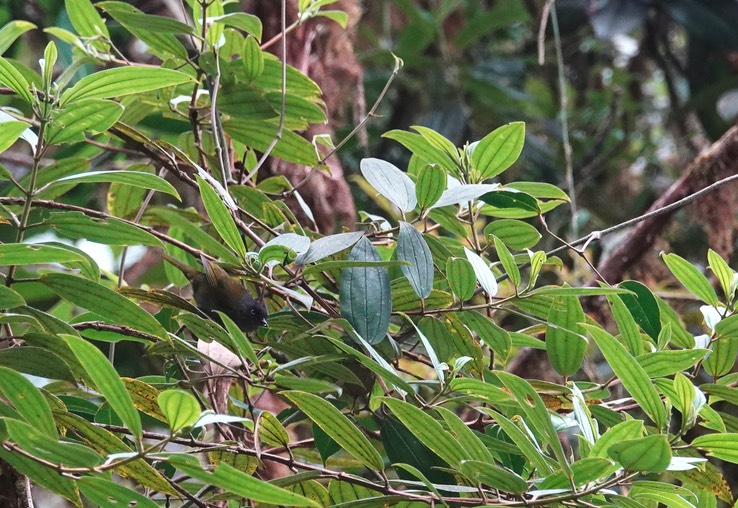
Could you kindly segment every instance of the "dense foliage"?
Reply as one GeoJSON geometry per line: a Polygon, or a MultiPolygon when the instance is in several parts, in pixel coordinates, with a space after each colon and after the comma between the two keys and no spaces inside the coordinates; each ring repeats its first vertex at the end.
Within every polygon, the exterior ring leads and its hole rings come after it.
{"type": "MultiPolygon", "coordinates": [[[[703,306],[704,327],[695,335],[670,305],[639,281],[585,286],[553,284],[563,263],[556,255],[598,240],[597,234],[566,244],[547,227],[546,215],[569,204],[568,194],[550,183],[499,180],[519,159],[526,137],[524,122],[510,122],[460,146],[426,126],[383,134],[408,153],[406,169],[372,156],[360,160],[361,184],[376,205],[353,230],[320,235],[300,189],[281,176],[262,178],[259,170],[275,158],[323,172],[338,143],[324,136],[309,140],[300,134],[310,125],[327,120],[320,89],[310,78],[262,49],[262,20],[217,1],[188,3],[192,24],[144,13],[124,2],[67,0],[66,9],[74,32],[54,26],[37,69],[0,56],[0,81],[7,96],[0,123],[0,152],[26,144],[28,165],[15,172],[0,166],[0,234],[13,239],[0,244],[2,331],[0,357],[0,459],[32,482],[79,506],[244,506],[250,503],[292,506],[477,505],[520,506],[713,506],[734,501],[716,460],[738,463],[738,421],[725,406],[738,404],[734,366],[738,348],[738,316],[734,312],[738,275],[716,251],[707,253],[707,263],[720,293],[700,270],[675,253],[663,254],[663,264],[703,306]],[[216,262],[266,303],[269,325],[247,333],[228,312],[205,314],[190,302],[181,263],[199,271],[216,262]],[[504,369],[525,349],[544,350],[558,382],[529,381],[504,369]],[[116,49],[112,26],[141,41],[159,64],[132,63],[116,49]],[[106,270],[75,240],[110,245],[119,257],[118,269],[106,270]],[[138,285],[128,284],[127,261],[146,252],[157,261],[138,285]],[[541,233],[564,244],[555,252],[540,249],[541,233]],[[123,352],[141,359],[133,366],[121,362],[123,352]],[[68,65],[58,65],[61,53],[72,57],[68,65]]],[[[299,24],[321,16],[343,25],[347,14],[330,8],[331,0],[301,0],[299,22],[283,27],[282,40],[299,24]]],[[[13,20],[0,30],[0,54],[35,25],[13,20]]]]}

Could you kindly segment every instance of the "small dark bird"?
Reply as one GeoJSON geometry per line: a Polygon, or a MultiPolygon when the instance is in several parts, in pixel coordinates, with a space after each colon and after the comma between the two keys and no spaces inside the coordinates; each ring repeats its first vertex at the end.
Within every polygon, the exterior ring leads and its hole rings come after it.
{"type": "Polygon", "coordinates": [[[204,272],[200,272],[177,259],[164,253],[163,257],[170,263],[184,273],[191,283],[196,304],[199,309],[214,320],[220,323],[220,319],[216,311],[220,311],[232,319],[239,328],[244,331],[252,331],[262,326],[267,326],[267,319],[268,313],[264,305],[256,301],[240,283],[219,266],[205,258],[201,256],[204,272]]]}

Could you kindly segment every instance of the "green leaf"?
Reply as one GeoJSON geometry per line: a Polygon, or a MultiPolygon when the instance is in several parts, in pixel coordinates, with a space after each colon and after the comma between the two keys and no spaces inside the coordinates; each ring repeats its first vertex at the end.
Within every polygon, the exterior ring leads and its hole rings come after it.
{"type": "Polygon", "coordinates": [[[686,289],[706,303],[715,307],[719,305],[719,300],[712,286],[705,276],[693,265],[689,262],[676,254],[671,253],[669,254],[662,254],[662,257],[667,266],[672,273],[686,289]]]}
{"type": "Polygon", "coordinates": [[[571,488],[572,481],[577,486],[583,485],[607,478],[621,468],[611,460],[599,457],[587,457],[573,463],[571,467],[573,479],[569,480],[565,475],[560,472],[552,475],[546,478],[536,486],[541,490],[558,489],[566,489],[571,488]]]}
{"type": "Polygon", "coordinates": [[[499,190],[499,184],[462,184],[446,189],[442,195],[431,207],[433,209],[456,205],[465,205],[480,198],[480,196],[486,195],[499,190]]]}
{"type": "Polygon", "coordinates": [[[452,467],[459,468],[463,460],[467,459],[468,455],[456,439],[435,419],[421,410],[403,401],[382,396],[381,400],[413,435],[443,460],[452,467]]]}
{"type": "Polygon", "coordinates": [[[96,171],[72,175],[61,178],[49,186],[50,189],[59,184],[80,183],[113,182],[156,191],[165,193],[173,196],[180,200],[182,200],[175,188],[168,182],[162,178],[156,175],[140,171],[118,170],[113,170],[109,171],[96,171]]]}
{"type": "Polygon", "coordinates": [[[253,36],[256,40],[261,41],[262,35],[262,22],[257,16],[241,12],[237,12],[211,18],[210,21],[219,23],[242,30],[248,34],[253,36]]]}
{"type": "Polygon", "coordinates": [[[167,333],[154,317],[136,304],[112,290],[100,284],[74,275],[62,273],[48,273],[41,276],[39,281],[60,296],[78,306],[94,312],[116,324],[125,325],[164,339],[168,338],[167,333]]]}
{"type": "Polygon", "coordinates": [[[460,319],[470,330],[474,332],[477,336],[485,345],[506,359],[512,346],[510,335],[507,331],[499,326],[490,318],[477,311],[464,311],[459,313],[460,319]]]}
{"type": "Polygon", "coordinates": [[[398,260],[410,263],[401,265],[400,268],[415,292],[421,299],[429,296],[433,285],[434,269],[433,262],[430,250],[421,233],[413,226],[400,220],[399,225],[399,235],[396,250],[398,260]]]}
{"type": "Polygon", "coordinates": [[[375,158],[366,158],[361,160],[360,166],[362,174],[372,187],[396,206],[403,212],[410,212],[417,206],[416,189],[415,185],[411,179],[403,172],[391,163],[375,158]]]}
{"type": "Polygon", "coordinates": [[[729,301],[733,297],[736,287],[735,278],[736,280],[736,273],[720,255],[711,249],[708,249],[708,260],[709,266],[717,278],[726,297],[729,301]]]}
{"type": "Polygon", "coordinates": [[[194,28],[186,24],[169,17],[155,15],[148,13],[125,12],[121,9],[114,9],[113,8],[114,17],[120,23],[125,26],[133,25],[142,30],[155,33],[190,34],[194,34],[194,28]]]}
{"type": "Polygon", "coordinates": [[[204,471],[198,459],[193,456],[178,454],[167,457],[168,462],[179,470],[191,477],[201,481],[207,485],[211,485],[255,502],[289,506],[304,506],[320,508],[318,503],[299,495],[248,475],[232,467],[225,463],[221,463],[212,473],[204,471]]]}
{"type": "Polygon", "coordinates": [[[11,367],[16,371],[50,379],[66,380],[72,382],[76,381],[76,377],[72,372],[68,364],[57,355],[57,351],[52,351],[36,347],[30,346],[26,344],[22,347],[7,348],[0,350],[0,365],[11,367]]]}
{"type": "Polygon", "coordinates": [[[54,263],[84,262],[85,258],[75,252],[54,246],[43,244],[17,244],[8,243],[4,244],[0,244],[0,265],[5,266],[13,266],[54,263]]]}
{"type": "Polygon", "coordinates": [[[510,167],[519,157],[522,151],[525,138],[525,124],[521,122],[513,122],[500,127],[480,140],[472,154],[472,162],[474,169],[480,173],[480,181],[495,177],[510,167]]]}
{"type": "Polygon", "coordinates": [[[84,238],[90,241],[111,245],[127,245],[132,246],[139,245],[162,246],[162,242],[152,234],[126,222],[110,217],[104,219],[89,217],[82,212],[72,211],[51,213],[49,218],[42,223],[50,227],[62,235],[75,239],[84,238]]]}
{"type": "Polygon", "coordinates": [[[530,182],[520,181],[518,182],[505,183],[505,188],[519,191],[530,195],[538,199],[549,199],[569,202],[570,200],[566,193],[554,185],[542,182],[530,182]]]}
{"type": "Polygon", "coordinates": [[[34,104],[34,100],[29,91],[29,84],[20,72],[7,60],[1,57],[0,58],[0,84],[4,84],[12,90],[29,105],[34,104]]]}
{"type": "MultiPolygon", "coordinates": [[[[53,409],[53,414],[60,426],[71,430],[84,442],[103,455],[110,455],[120,453],[130,453],[133,451],[123,441],[114,434],[98,426],[94,425],[83,418],[77,415],[53,409]]],[[[115,472],[143,486],[159,492],[171,495],[177,495],[173,488],[158,471],[151,466],[143,459],[137,459],[115,468],[115,472]]],[[[56,471],[52,472],[57,475],[56,471]]]]}
{"type": "Polygon", "coordinates": [[[719,338],[711,343],[709,347],[710,351],[709,355],[706,357],[703,365],[707,373],[716,378],[729,373],[734,367],[738,353],[738,337],[719,338]]]}
{"type": "Polygon", "coordinates": [[[142,67],[118,67],[97,72],[84,77],[72,87],[64,92],[61,97],[61,107],[85,99],[120,97],[127,95],[151,91],[185,83],[193,82],[193,78],[181,72],[164,68],[142,67]]]}
{"type": "Polygon", "coordinates": [[[461,258],[449,257],[446,266],[446,273],[449,284],[452,291],[462,303],[472,297],[476,288],[476,276],[472,265],[467,259],[461,258]]]}
{"type": "Polygon", "coordinates": [[[314,262],[342,251],[356,244],[363,236],[363,232],[352,232],[350,233],[342,233],[326,236],[312,242],[306,252],[295,259],[296,264],[304,265],[314,262]]]}
{"type": "Polygon", "coordinates": [[[480,397],[491,405],[495,405],[500,402],[513,402],[512,396],[502,388],[486,382],[472,378],[457,378],[452,379],[449,387],[452,391],[475,395],[480,397]]]}
{"type": "MultiPolygon", "coordinates": [[[[65,340],[92,381],[97,391],[102,394],[105,399],[131,433],[137,438],[142,438],[142,428],[139,414],[132,402],[130,395],[115,369],[99,349],[82,338],[70,336],[64,336],[65,340]]],[[[48,274],[59,276],[63,274],[48,274]]],[[[128,304],[132,303],[124,299],[128,304]]],[[[147,316],[151,317],[147,312],[147,316]]]]}
{"type": "Polygon", "coordinates": [[[621,333],[620,337],[627,347],[630,353],[635,356],[640,356],[643,352],[643,342],[638,325],[630,311],[623,301],[620,295],[611,295],[607,297],[613,316],[621,333]]]}
{"type": "Polygon", "coordinates": [[[79,35],[83,37],[92,38],[98,37],[102,35],[109,39],[110,36],[104,21],[92,4],[90,0],[65,0],[65,10],[69,17],[72,24],[79,35]]]}
{"type": "Polygon", "coordinates": [[[502,241],[498,237],[493,237],[493,242],[500,261],[506,273],[515,287],[521,284],[522,280],[521,279],[520,271],[513,256],[502,241]]]}
{"type": "Polygon", "coordinates": [[[346,29],[348,22],[348,13],[343,11],[337,10],[321,10],[316,14],[319,16],[328,18],[338,23],[342,27],[340,28],[346,29]]]}
{"type": "Polygon", "coordinates": [[[20,36],[30,30],[37,28],[35,24],[22,20],[12,20],[0,29],[0,55],[4,54],[20,36]]]}
{"type": "Polygon", "coordinates": [[[569,377],[578,371],[582,363],[587,346],[587,341],[584,337],[585,332],[581,325],[585,320],[584,312],[578,298],[571,296],[562,296],[555,298],[548,315],[548,325],[546,329],[546,340],[549,359],[554,369],[564,377],[569,377]]]}
{"type": "Polygon", "coordinates": [[[622,384],[644,411],[659,428],[663,428],[666,422],[667,417],[664,405],[659,396],[647,373],[617,340],[608,333],[597,326],[584,324],[583,327],[591,334],[616,376],[620,379],[622,384]]]}
{"type": "Polygon", "coordinates": [[[104,459],[97,453],[84,445],[66,441],[59,441],[57,435],[51,436],[42,432],[33,425],[14,419],[6,419],[1,421],[8,435],[8,439],[27,452],[39,459],[59,465],[72,467],[91,468],[101,465],[104,459]]]}
{"type": "Polygon", "coordinates": [[[24,376],[9,368],[0,367],[0,392],[3,396],[27,422],[33,425],[37,429],[47,435],[58,438],[58,433],[51,412],[50,406],[39,390],[24,376]]]}
{"type": "MultiPolygon", "coordinates": [[[[0,309],[12,309],[16,307],[22,306],[26,304],[24,298],[12,289],[8,287],[4,286],[0,286],[0,309]]],[[[0,245],[1,248],[4,245],[0,245]]]]}
{"type": "Polygon", "coordinates": [[[531,225],[523,221],[511,219],[502,219],[491,222],[484,230],[485,237],[494,236],[498,238],[510,248],[516,250],[523,250],[534,247],[541,238],[541,234],[531,225]]]}
{"type": "Polygon", "coordinates": [[[162,411],[166,417],[171,431],[174,435],[181,430],[192,426],[199,419],[201,412],[200,404],[197,399],[191,394],[182,390],[176,390],[166,390],[160,393],[157,398],[158,403],[162,411]]]}
{"type": "Polygon", "coordinates": [[[203,203],[209,217],[218,233],[225,242],[229,246],[243,258],[246,256],[246,249],[238,229],[228,208],[224,202],[212,186],[198,175],[197,179],[200,192],[203,203]]]}
{"type": "Polygon", "coordinates": [[[99,99],[89,99],[76,102],[74,106],[61,109],[53,118],[45,133],[46,141],[50,144],[57,144],[83,141],[85,137],[85,132],[89,131],[95,135],[105,131],[117,122],[123,112],[123,107],[114,101],[99,99]]]}
{"type": "Polygon", "coordinates": [[[612,444],[608,450],[608,454],[617,461],[628,471],[660,473],[666,470],[670,463],[672,458],[672,452],[667,437],[660,434],[637,439],[627,440],[612,444]]]}
{"type": "MultiPolygon", "coordinates": [[[[372,344],[377,344],[385,338],[389,326],[392,304],[388,274],[385,268],[362,267],[364,268],[349,268],[343,271],[340,286],[340,301],[341,313],[351,324],[360,336],[372,344]]],[[[360,261],[380,261],[381,257],[368,239],[362,237],[349,254],[349,260],[360,261]]]]}
{"type": "Polygon", "coordinates": [[[426,164],[420,170],[417,176],[415,189],[418,205],[423,209],[428,209],[438,201],[446,189],[448,177],[445,169],[438,165],[434,164],[426,164]]]}
{"type": "Polygon", "coordinates": [[[660,311],[658,302],[650,290],[643,284],[637,281],[626,281],[619,284],[618,287],[629,291],[634,294],[623,294],[619,296],[628,309],[638,325],[642,328],[644,332],[656,341],[661,331],[661,326],[660,311]]]}
{"type": "Polygon", "coordinates": [[[498,378],[511,393],[526,416],[526,422],[532,426],[534,432],[543,442],[548,444],[552,449],[560,467],[570,478],[569,465],[547,409],[541,397],[526,380],[507,372],[500,371],[495,373],[498,378]]]}
{"type": "MultiPolygon", "coordinates": [[[[236,140],[262,153],[266,151],[273,141],[277,133],[278,125],[272,121],[258,120],[247,120],[238,118],[224,121],[223,126],[227,133],[236,140]]],[[[299,165],[315,166],[319,160],[311,143],[299,135],[289,130],[283,130],[280,138],[272,150],[271,155],[299,165]]],[[[263,74],[259,80],[263,80],[263,74]]]]}
{"type": "Polygon", "coordinates": [[[12,146],[26,129],[30,127],[30,124],[20,121],[2,121],[0,124],[0,153],[3,152],[12,146]]]}
{"type": "Polygon", "coordinates": [[[592,457],[609,457],[608,450],[613,445],[624,441],[637,439],[643,437],[644,425],[641,420],[628,420],[612,427],[605,432],[595,443],[590,453],[592,457]]]}
{"type": "Polygon", "coordinates": [[[241,55],[244,68],[245,80],[247,83],[251,83],[262,75],[264,71],[264,57],[257,41],[254,37],[245,37],[241,51],[241,55]]]}
{"type": "Polygon", "coordinates": [[[271,413],[267,411],[262,411],[259,415],[256,425],[255,435],[257,439],[270,446],[281,446],[288,447],[290,438],[286,430],[280,421],[271,413]]]}
{"type": "MultiPolygon", "coordinates": [[[[497,209],[516,209],[522,212],[517,218],[533,217],[543,212],[542,211],[536,199],[528,194],[521,192],[506,190],[498,190],[481,195],[479,199],[487,204],[497,209]]],[[[484,206],[481,212],[486,213],[484,206]]]]}
{"type": "Polygon", "coordinates": [[[77,484],[85,497],[93,503],[103,508],[117,508],[127,506],[141,508],[158,508],[159,505],[145,496],[118,483],[94,476],[84,476],[76,480],[77,484]]]}
{"type": "Polygon", "coordinates": [[[377,471],[383,471],[383,462],[380,455],[356,425],[331,404],[320,397],[303,392],[295,391],[291,391],[282,393],[290,400],[304,413],[345,450],[366,466],[377,471]]]}
{"type": "Polygon", "coordinates": [[[528,485],[526,481],[521,477],[513,472],[491,463],[473,460],[466,460],[461,463],[461,471],[465,476],[474,481],[504,492],[508,492],[516,494],[521,494],[527,491],[528,485]]]}
{"type": "Polygon", "coordinates": [[[458,166],[451,156],[443,150],[434,145],[421,135],[401,130],[392,130],[381,135],[384,138],[392,139],[402,144],[422,161],[427,164],[438,164],[452,174],[459,176],[458,166]]]}
{"type": "Polygon", "coordinates": [[[708,455],[734,464],[738,464],[738,433],[715,433],[696,437],[691,444],[692,447],[698,448],[706,451],[708,455]]]}
{"type": "Polygon", "coordinates": [[[663,377],[671,375],[688,369],[696,365],[700,360],[704,358],[708,351],[705,349],[688,349],[684,350],[672,350],[652,352],[635,357],[637,361],[650,378],[663,377]]]}
{"type": "Polygon", "coordinates": [[[509,438],[518,448],[520,452],[539,472],[539,476],[546,476],[553,471],[552,465],[547,457],[543,455],[540,445],[537,442],[533,441],[533,437],[529,430],[523,431],[510,420],[505,417],[501,414],[484,407],[481,411],[491,416],[503,431],[505,436],[509,438]]]}

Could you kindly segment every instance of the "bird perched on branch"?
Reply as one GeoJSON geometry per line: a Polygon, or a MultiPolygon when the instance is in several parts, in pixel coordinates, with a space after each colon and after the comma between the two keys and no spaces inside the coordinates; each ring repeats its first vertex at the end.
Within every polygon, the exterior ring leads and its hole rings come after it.
{"type": "Polygon", "coordinates": [[[232,319],[239,328],[244,331],[252,331],[262,326],[266,326],[268,313],[264,305],[254,299],[241,284],[218,265],[201,256],[204,272],[201,272],[164,252],[163,257],[182,272],[191,283],[194,297],[197,307],[207,315],[219,323],[220,319],[216,311],[220,311],[232,319]]]}

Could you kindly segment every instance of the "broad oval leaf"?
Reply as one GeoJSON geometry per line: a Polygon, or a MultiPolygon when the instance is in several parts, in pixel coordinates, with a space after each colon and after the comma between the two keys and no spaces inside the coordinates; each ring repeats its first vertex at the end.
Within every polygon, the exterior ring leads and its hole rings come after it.
{"type": "Polygon", "coordinates": [[[627,440],[612,444],[608,450],[608,454],[617,461],[628,471],[632,471],[658,473],[665,471],[668,467],[672,458],[672,452],[666,435],[659,434],[637,439],[627,440]]]}
{"type": "Polygon", "coordinates": [[[607,457],[609,448],[615,444],[627,440],[631,440],[641,438],[644,432],[644,423],[640,420],[628,420],[612,427],[605,432],[596,442],[592,448],[591,453],[591,457],[607,457]]]}
{"type": "Polygon", "coordinates": [[[524,250],[534,247],[540,239],[541,235],[535,227],[523,221],[512,219],[502,219],[491,222],[484,230],[485,237],[494,236],[498,238],[510,248],[516,250],[524,250]]]}
{"type": "Polygon", "coordinates": [[[345,450],[366,466],[376,471],[383,471],[383,461],[378,451],[373,447],[369,441],[356,425],[331,404],[320,397],[308,393],[296,391],[291,391],[282,393],[345,450]]]}
{"type": "Polygon", "coordinates": [[[171,69],[135,66],[137,67],[121,67],[100,71],[89,75],[83,78],[72,87],[63,93],[61,99],[62,106],[85,99],[119,97],[132,94],[150,91],[185,83],[192,82],[193,78],[184,73],[171,69]]]}
{"type": "Polygon", "coordinates": [[[133,403],[129,394],[118,373],[101,351],[96,347],[82,338],[70,336],[65,336],[64,338],[76,357],[87,373],[95,388],[103,397],[134,436],[140,439],[142,435],[142,428],[140,416],[133,403]]]}
{"type": "Polygon", "coordinates": [[[416,181],[415,187],[417,201],[422,209],[426,209],[434,205],[446,190],[448,177],[445,169],[439,165],[433,164],[427,164],[420,169],[416,181]]]}
{"type": "Polygon", "coordinates": [[[521,122],[513,122],[498,128],[480,140],[472,154],[472,161],[474,169],[479,172],[480,181],[492,178],[509,168],[518,158],[522,152],[525,136],[525,124],[521,122]]]}
{"type": "Polygon", "coordinates": [[[342,251],[356,244],[363,236],[363,232],[353,232],[349,233],[342,233],[326,236],[312,242],[306,252],[295,259],[296,264],[304,265],[309,263],[314,262],[342,251]]]}
{"type": "Polygon", "coordinates": [[[157,400],[160,407],[167,419],[172,433],[176,433],[183,429],[190,427],[197,421],[201,413],[200,405],[197,399],[191,394],[183,390],[176,390],[172,389],[163,391],[158,395],[157,400]]]}
{"type": "Polygon", "coordinates": [[[480,197],[499,190],[499,184],[465,184],[452,187],[442,193],[440,198],[430,208],[437,208],[454,205],[463,205],[480,198],[480,197]]]}
{"type": "Polygon", "coordinates": [[[391,163],[375,158],[364,158],[360,163],[362,175],[377,191],[404,212],[410,212],[417,206],[416,187],[412,180],[403,172],[391,163]]]}
{"type": "Polygon", "coordinates": [[[262,411],[259,415],[255,427],[255,438],[271,446],[282,446],[286,447],[289,445],[290,437],[283,425],[273,414],[267,411],[262,411]]]}
{"type": "MultiPolygon", "coordinates": [[[[340,301],[341,313],[351,324],[361,337],[365,339],[369,344],[377,344],[385,338],[389,326],[392,303],[389,280],[386,268],[358,267],[344,270],[340,285],[340,301]]],[[[362,238],[351,251],[347,259],[357,261],[381,261],[381,257],[368,239],[362,238]]]]}
{"type": "Polygon", "coordinates": [[[136,329],[164,339],[168,337],[167,333],[158,321],[150,314],[136,304],[111,289],[92,281],[74,275],[62,273],[49,273],[41,276],[39,281],[61,297],[78,306],[94,312],[116,324],[126,325],[136,329]]]}
{"type": "MultiPolygon", "coordinates": [[[[482,195],[478,198],[487,204],[497,209],[515,209],[521,211],[518,218],[533,217],[543,212],[535,197],[523,192],[501,189],[482,195]]],[[[485,213],[485,207],[481,211],[485,213]]]]}
{"type": "Polygon", "coordinates": [[[546,347],[551,364],[556,371],[563,376],[567,377],[572,375],[578,371],[584,358],[587,342],[583,335],[586,331],[579,325],[585,321],[584,312],[578,298],[573,296],[563,296],[555,298],[548,315],[548,325],[546,331],[546,347]]]}
{"type": "Polygon", "coordinates": [[[446,266],[446,273],[449,284],[452,291],[461,302],[465,301],[472,297],[476,288],[476,277],[473,266],[467,259],[452,257],[448,259],[446,266]]]}
{"type": "Polygon", "coordinates": [[[97,476],[84,476],[77,479],[76,482],[84,496],[91,501],[101,507],[118,507],[127,506],[139,508],[158,508],[159,505],[145,496],[118,483],[113,482],[97,476]]]}
{"type": "Polygon", "coordinates": [[[617,286],[627,290],[635,294],[624,294],[618,295],[628,309],[635,320],[648,335],[656,341],[661,331],[661,312],[657,300],[648,288],[643,284],[637,281],[624,281],[617,286]]]}
{"type": "Polygon", "coordinates": [[[61,109],[54,117],[44,134],[47,142],[51,144],[57,144],[81,141],[85,139],[84,133],[88,131],[94,134],[98,134],[107,130],[120,118],[124,109],[121,105],[111,100],[90,99],[77,102],[74,106],[61,109]]]}
{"type": "Polygon", "coordinates": [[[738,433],[718,433],[699,436],[692,441],[691,446],[705,450],[707,454],[734,464],[738,464],[738,433]]]}
{"type": "Polygon", "coordinates": [[[477,279],[483,289],[491,296],[496,296],[498,289],[498,284],[486,261],[477,254],[465,247],[464,249],[467,260],[470,262],[475,273],[477,279]]]}
{"type": "Polygon", "coordinates": [[[397,258],[410,264],[402,264],[400,268],[415,292],[421,299],[429,296],[433,287],[434,267],[431,252],[422,234],[414,226],[400,220],[399,225],[399,236],[396,249],[397,258]]]}
{"type": "Polygon", "coordinates": [[[13,309],[13,308],[25,305],[26,303],[23,297],[11,288],[4,286],[0,286],[0,309],[13,309]]]}

